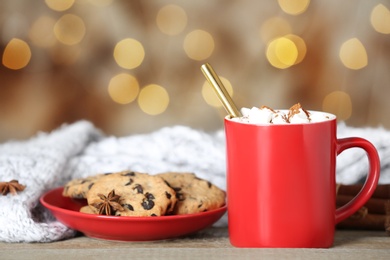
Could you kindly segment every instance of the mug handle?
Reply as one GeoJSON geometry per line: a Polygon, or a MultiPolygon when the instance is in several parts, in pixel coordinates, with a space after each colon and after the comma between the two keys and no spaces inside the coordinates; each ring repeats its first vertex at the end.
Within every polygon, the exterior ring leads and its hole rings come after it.
{"type": "Polygon", "coordinates": [[[362,207],[370,198],[374,192],[377,186],[379,180],[380,172],[380,162],[378,153],[376,149],[373,144],[366,140],[362,138],[354,137],[347,138],[337,139],[337,146],[336,150],[338,155],[345,150],[351,148],[361,148],[366,151],[368,159],[369,165],[369,171],[365,182],[362,188],[356,196],[349,202],[341,207],[336,209],[335,220],[336,224],[344,220],[350,216],[362,207]]]}

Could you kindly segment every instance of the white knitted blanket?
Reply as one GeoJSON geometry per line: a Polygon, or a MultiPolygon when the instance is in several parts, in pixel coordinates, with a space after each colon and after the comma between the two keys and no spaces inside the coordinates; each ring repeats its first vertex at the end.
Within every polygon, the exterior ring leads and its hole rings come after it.
{"type": "MultiPolygon", "coordinates": [[[[51,133],[41,133],[31,139],[23,141],[10,141],[0,145],[0,182],[15,179],[27,186],[25,190],[15,195],[0,196],[0,241],[11,242],[49,242],[69,238],[75,235],[75,231],[69,229],[55,219],[39,202],[40,196],[45,192],[56,187],[64,185],[70,179],[89,176],[98,173],[118,171],[129,169],[153,174],[166,171],[189,171],[194,172],[200,177],[208,180],[226,190],[225,175],[225,144],[224,133],[222,129],[212,133],[208,133],[182,126],[167,127],[151,133],[121,137],[107,136],[88,121],[80,121],[73,124],[64,126],[51,133]]],[[[382,162],[381,183],[390,183],[390,132],[380,128],[370,129],[352,128],[340,123],[338,131],[339,137],[354,136],[364,137],[372,142],[378,149],[382,162]]],[[[358,149],[352,149],[338,156],[337,181],[345,184],[356,183],[364,177],[367,171],[367,160],[364,153],[358,149]]],[[[221,225],[227,225],[226,215],[216,224],[221,225]]]]}

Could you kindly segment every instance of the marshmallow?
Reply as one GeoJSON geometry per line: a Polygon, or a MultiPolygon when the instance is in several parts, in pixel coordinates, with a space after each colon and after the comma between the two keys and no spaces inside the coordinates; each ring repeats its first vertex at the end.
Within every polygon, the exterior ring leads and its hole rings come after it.
{"type": "Polygon", "coordinates": [[[333,116],[327,113],[319,112],[310,112],[306,110],[298,103],[297,103],[288,110],[274,110],[266,106],[259,107],[245,108],[245,107],[241,109],[242,117],[238,118],[233,118],[232,120],[244,123],[255,124],[297,124],[319,122],[328,120],[333,116]]]}

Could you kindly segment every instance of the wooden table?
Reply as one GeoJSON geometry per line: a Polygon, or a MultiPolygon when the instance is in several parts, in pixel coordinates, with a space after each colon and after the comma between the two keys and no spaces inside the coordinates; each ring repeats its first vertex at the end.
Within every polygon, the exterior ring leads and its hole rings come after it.
{"type": "Polygon", "coordinates": [[[121,242],[92,239],[81,235],[71,239],[50,243],[0,243],[0,259],[98,259],[161,259],[256,259],[262,258],[271,259],[347,259],[390,259],[390,237],[383,231],[370,231],[336,230],[334,247],[327,249],[262,249],[236,248],[232,247],[229,241],[227,229],[214,227],[199,232],[190,236],[171,240],[147,242],[121,242]]]}

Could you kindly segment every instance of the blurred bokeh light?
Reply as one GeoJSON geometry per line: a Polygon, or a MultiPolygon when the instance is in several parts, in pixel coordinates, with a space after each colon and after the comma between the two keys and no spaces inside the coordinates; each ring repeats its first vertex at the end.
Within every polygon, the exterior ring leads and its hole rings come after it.
{"type": "Polygon", "coordinates": [[[273,40],[269,43],[267,48],[266,53],[267,58],[271,65],[277,68],[282,69],[288,68],[296,63],[298,56],[298,49],[294,42],[286,37],[281,37],[273,40]]]}
{"type": "Polygon", "coordinates": [[[169,104],[170,98],[169,100],[169,95],[165,88],[161,86],[155,84],[151,84],[142,88],[139,95],[138,99],[138,103],[142,111],[149,115],[157,115],[163,113],[167,108],[169,104]]]}
{"type": "Polygon", "coordinates": [[[184,40],[183,47],[188,57],[194,60],[195,60],[199,61],[207,59],[211,56],[214,50],[215,44],[214,45],[214,40],[211,34],[203,30],[198,29],[191,32],[187,34],[184,40]]]}
{"type": "Polygon", "coordinates": [[[48,16],[41,16],[35,21],[33,23],[28,33],[28,35],[32,43],[33,44],[39,47],[46,48],[54,46],[55,42],[56,42],[56,38],[54,35],[53,29],[55,25],[56,22],[52,17],[48,16]]]}
{"type": "Polygon", "coordinates": [[[123,73],[116,75],[111,79],[109,84],[108,89],[109,94],[113,101],[114,101],[120,104],[127,104],[133,101],[137,98],[139,91],[139,85],[137,79],[133,76],[129,74],[123,73]]]}
{"type": "Polygon", "coordinates": [[[345,67],[356,70],[363,68],[368,65],[368,60],[367,53],[364,46],[363,45],[357,38],[352,38],[343,43],[340,49],[340,58],[345,67]]]}
{"type": "Polygon", "coordinates": [[[128,38],[128,39],[121,40],[121,41],[117,43],[114,49],[114,56],[115,60],[120,67],[127,69],[133,69],[137,67],[141,64],[144,59],[145,53],[144,54],[144,49],[141,43],[137,40],[128,38]]]}
{"type": "Polygon", "coordinates": [[[70,8],[71,8],[75,1],[76,0],[45,0],[45,2],[50,9],[57,11],[64,11],[70,8]]]}
{"type": "Polygon", "coordinates": [[[187,24],[187,15],[184,9],[179,6],[175,5],[167,5],[163,7],[162,7],[159,11],[156,18],[156,22],[159,29],[164,33],[168,35],[176,35],[182,32],[185,28],[187,24]]]}
{"type": "Polygon", "coordinates": [[[65,14],[55,23],[54,28],[54,33],[59,42],[60,42],[67,45],[73,45],[79,43],[84,37],[86,29],[83,20],[79,17],[75,15],[71,14],[65,14]]]}
{"type": "Polygon", "coordinates": [[[282,10],[288,14],[294,15],[298,15],[306,11],[310,3],[310,0],[278,0],[278,2],[282,10]]]}
{"type": "Polygon", "coordinates": [[[324,98],[322,108],[325,111],[327,111],[336,115],[337,115],[338,120],[343,121],[348,120],[350,117],[352,113],[352,104],[350,96],[346,93],[342,91],[335,91],[330,93],[324,98]]]}
{"type": "Polygon", "coordinates": [[[4,50],[2,60],[2,64],[6,67],[10,69],[17,70],[21,69],[28,65],[29,62],[31,58],[31,51],[29,45],[24,41],[20,39],[14,38],[7,44],[4,50]]]}
{"type": "Polygon", "coordinates": [[[378,4],[378,5],[374,7],[371,13],[370,20],[373,27],[377,32],[385,34],[390,34],[390,11],[387,7],[382,4],[378,4]]]}

